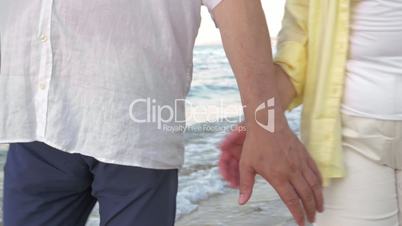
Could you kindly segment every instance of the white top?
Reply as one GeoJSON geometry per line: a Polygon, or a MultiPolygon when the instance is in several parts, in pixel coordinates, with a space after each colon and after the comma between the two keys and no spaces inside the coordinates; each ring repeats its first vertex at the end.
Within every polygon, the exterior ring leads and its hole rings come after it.
{"type": "MultiPolygon", "coordinates": [[[[179,168],[183,162],[183,130],[166,129],[162,126],[183,127],[184,109],[183,104],[177,104],[175,115],[178,121],[172,120],[158,124],[159,120],[152,117],[156,111],[147,108],[146,100],[153,106],[174,107],[176,99],[184,99],[189,89],[192,75],[192,50],[201,20],[200,13],[201,5],[205,3],[211,11],[221,0],[119,0],[109,1],[87,0],[83,1],[69,0],[0,0],[0,44],[1,48],[0,81],[0,143],[42,141],[56,148],[72,153],[80,153],[108,163],[162,169],[179,168]]],[[[161,114],[165,120],[168,111],[164,110],[161,114]]]]}
{"type": "Polygon", "coordinates": [[[402,0],[352,0],[352,14],[350,44],[350,52],[346,70],[347,76],[342,111],[347,114],[364,117],[388,120],[402,120],[402,0]]]}

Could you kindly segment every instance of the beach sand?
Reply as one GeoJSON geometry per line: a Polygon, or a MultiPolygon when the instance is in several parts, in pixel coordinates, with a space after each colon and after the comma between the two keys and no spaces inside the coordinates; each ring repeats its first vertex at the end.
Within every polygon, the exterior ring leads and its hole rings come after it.
{"type": "Polygon", "coordinates": [[[176,222],[176,226],[296,226],[289,212],[281,201],[274,189],[260,178],[258,178],[254,190],[252,198],[246,206],[238,206],[237,201],[238,194],[237,190],[232,190],[231,192],[213,197],[200,203],[199,207],[192,213],[183,217],[176,222]]]}

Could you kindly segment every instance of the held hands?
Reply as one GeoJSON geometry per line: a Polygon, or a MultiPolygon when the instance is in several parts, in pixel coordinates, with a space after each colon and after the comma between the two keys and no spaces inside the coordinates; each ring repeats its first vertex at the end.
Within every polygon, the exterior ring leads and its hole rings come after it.
{"type": "MultiPolygon", "coordinates": [[[[256,173],[263,176],[278,192],[300,226],[304,225],[304,209],[309,220],[314,221],[316,210],[322,211],[322,199],[321,179],[316,166],[301,143],[289,128],[280,106],[275,106],[275,131],[271,133],[261,127],[260,124],[266,125],[265,120],[272,111],[265,112],[259,110],[261,104],[279,96],[282,101],[281,90],[293,91],[291,89],[280,89],[280,80],[275,78],[276,70],[273,63],[269,31],[267,25],[261,1],[238,0],[234,1],[222,1],[213,11],[215,21],[220,31],[224,48],[236,78],[239,88],[243,105],[248,107],[244,109],[247,130],[243,143],[238,138],[231,141],[235,147],[242,144],[241,153],[237,155],[239,161],[231,161],[230,167],[226,172],[234,178],[238,178],[238,182],[233,182],[241,187],[239,201],[242,205],[250,199],[256,173]],[[260,116],[255,116],[257,111],[260,116]],[[259,119],[257,124],[255,119],[259,119]]],[[[288,81],[287,85],[293,86],[288,81]]]]}
{"type": "MultiPolygon", "coordinates": [[[[220,172],[225,180],[229,183],[231,187],[235,188],[239,188],[239,171],[238,167],[243,146],[246,136],[246,130],[247,130],[245,122],[243,122],[238,124],[232,132],[228,134],[222,142],[220,146],[221,151],[221,155],[219,161],[219,166],[220,172]]],[[[280,93],[279,93],[282,109],[286,109],[289,104],[296,94],[288,75],[286,73],[280,66],[275,64],[274,66],[275,70],[275,76],[276,84],[280,93]]]]}
{"type": "MultiPolygon", "coordinates": [[[[297,223],[301,226],[304,225],[305,215],[310,222],[314,222],[316,211],[323,212],[322,180],[321,176],[315,163],[303,145],[289,127],[283,113],[277,114],[276,129],[273,134],[257,126],[247,127],[245,123],[239,124],[223,141],[221,145],[221,156],[219,162],[219,169],[224,179],[229,182],[230,186],[236,188],[240,188],[239,204],[245,204],[251,196],[255,175],[259,174],[273,186],[292,214],[297,223]]],[[[285,72],[276,65],[276,81],[278,86],[283,91],[280,96],[284,107],[288,104],[294,95],[294,90],[285,72]]]]}
{"type": "Polygon", "coordinates": [[[243,127],[238,126],[224,141],[221,146],[222,152],[221,158],[219,164],[220,170],[224,178],[229,182],[232,187],[240,187],[239,203],[244,204],[250,199],[254,182],[255,175],[259,174],[273,186],[292,214],[297,223],[301,226],[304,225],[305,214],[310,222],[314,222],[316,211],[323,212],[322,180],[319,172],[314,162],[298,139],[287,126],[279,131],[271,134],[264,130],[256,128],[250,129],[246,133],[243,127]]]}

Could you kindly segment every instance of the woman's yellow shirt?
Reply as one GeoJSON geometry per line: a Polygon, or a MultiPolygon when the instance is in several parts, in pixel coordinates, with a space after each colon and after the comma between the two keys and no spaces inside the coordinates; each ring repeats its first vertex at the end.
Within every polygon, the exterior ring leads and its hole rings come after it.
{"type": "Polygon", "coordinates": [[[274,60],[288,73],[297,92],[297,96],[291,104],[290,109],[303,103],[301,126],[301,138],[317,164],[324,178],[324,185],[328,185],[331,178],[343,177],[345,173],[343,162],[341,139],[341,115],[340,111],[345,78],[345,69],[348,51],[350,15],[350,0],[287,0],[285,14],[283,21],[283,27],[278,37],[277,53],[274,60]]]}

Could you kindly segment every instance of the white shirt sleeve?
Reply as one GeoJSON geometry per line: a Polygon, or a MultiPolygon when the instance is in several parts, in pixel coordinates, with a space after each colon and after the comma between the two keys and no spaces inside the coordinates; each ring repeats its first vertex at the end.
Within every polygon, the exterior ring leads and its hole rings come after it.
{"type": "Polygon", "coordinates": [[[206,6],[209,10],[211,13],[213,9],[222,1],[224,0],[202,0],[202,4],[206,6]]]}

